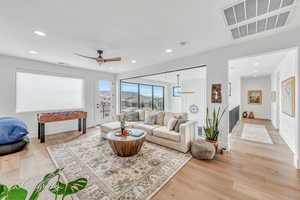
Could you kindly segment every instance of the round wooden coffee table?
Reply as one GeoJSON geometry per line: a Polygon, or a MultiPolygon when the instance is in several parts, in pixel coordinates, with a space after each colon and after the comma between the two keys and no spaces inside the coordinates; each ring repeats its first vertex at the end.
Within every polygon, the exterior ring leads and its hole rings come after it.
{"type": "Polygon", "coordinates": [[[126,157],[136,155],[140,150],[144,142],[145,138],[145,136],[148,134],[144,131],[139,129],[128,129],[131,133],[130,135],[126,136],[116,136],[116,134],[120,133],[120,130],[114,131],[109,132],[106,136],[106,138],[108,141],[112,149],[118,156],[122,157],[126,157]],[[134,134],[140,135],[138,136],[134,136],[134,134]]]}

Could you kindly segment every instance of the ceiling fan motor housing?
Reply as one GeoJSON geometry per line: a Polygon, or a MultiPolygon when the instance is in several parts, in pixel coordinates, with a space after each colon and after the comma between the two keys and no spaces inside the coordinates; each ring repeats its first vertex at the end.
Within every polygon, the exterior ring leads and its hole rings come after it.
{"type": "Polygon", "coordinates": [[[103,50],[97,50],[98,55],[99,54],[98,58],[102,58],[103,50]]]}

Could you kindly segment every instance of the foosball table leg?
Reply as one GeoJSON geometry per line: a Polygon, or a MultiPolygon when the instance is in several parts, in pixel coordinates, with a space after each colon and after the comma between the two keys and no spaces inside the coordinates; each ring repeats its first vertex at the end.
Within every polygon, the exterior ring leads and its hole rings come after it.
{"type": "Polygon", "coordinates": [[[83,118],[83,134],[87,133],[86,132],[86,118],[83,118]]]}
{"type": "Polygon", "coordinates": [[[82,130],[82,119],[80,119],[82,118],[78,119],[78,131],[81,132],[82,130]]]}
{"type": "Polygon", "coordinates": [[[40,135],[41,133],[40,137],[40,141],[41,143],[45,143],[45,125],[46,124],[42,123],[40,125],[40,135]]]}

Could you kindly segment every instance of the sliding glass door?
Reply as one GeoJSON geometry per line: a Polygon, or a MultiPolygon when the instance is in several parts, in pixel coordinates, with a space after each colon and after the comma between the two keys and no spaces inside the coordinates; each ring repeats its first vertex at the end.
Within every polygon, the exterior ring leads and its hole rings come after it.
{"type": "Polygon", "coordinates": [[[120,90],[121,98],[120,96],[121,108],[121,112],[125,112],[138,109],[142,109],[155,110],[163,111],[164,109],[164,87],[162,86],[158,86],[142,84],[126,82],[121,82],[120,90]]]}

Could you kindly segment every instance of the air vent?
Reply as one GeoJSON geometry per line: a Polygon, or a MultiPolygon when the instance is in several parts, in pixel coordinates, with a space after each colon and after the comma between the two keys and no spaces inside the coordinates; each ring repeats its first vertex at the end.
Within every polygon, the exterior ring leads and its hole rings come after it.
{"type": "Polygon", "coordinates": [[[236,39],[250,35],[262,32],[276,28],[285,26],[291,11],[295,4],[295,0],[242,0],[224,9],[225,20],[231,33],[233,38],[236,39]]]}

